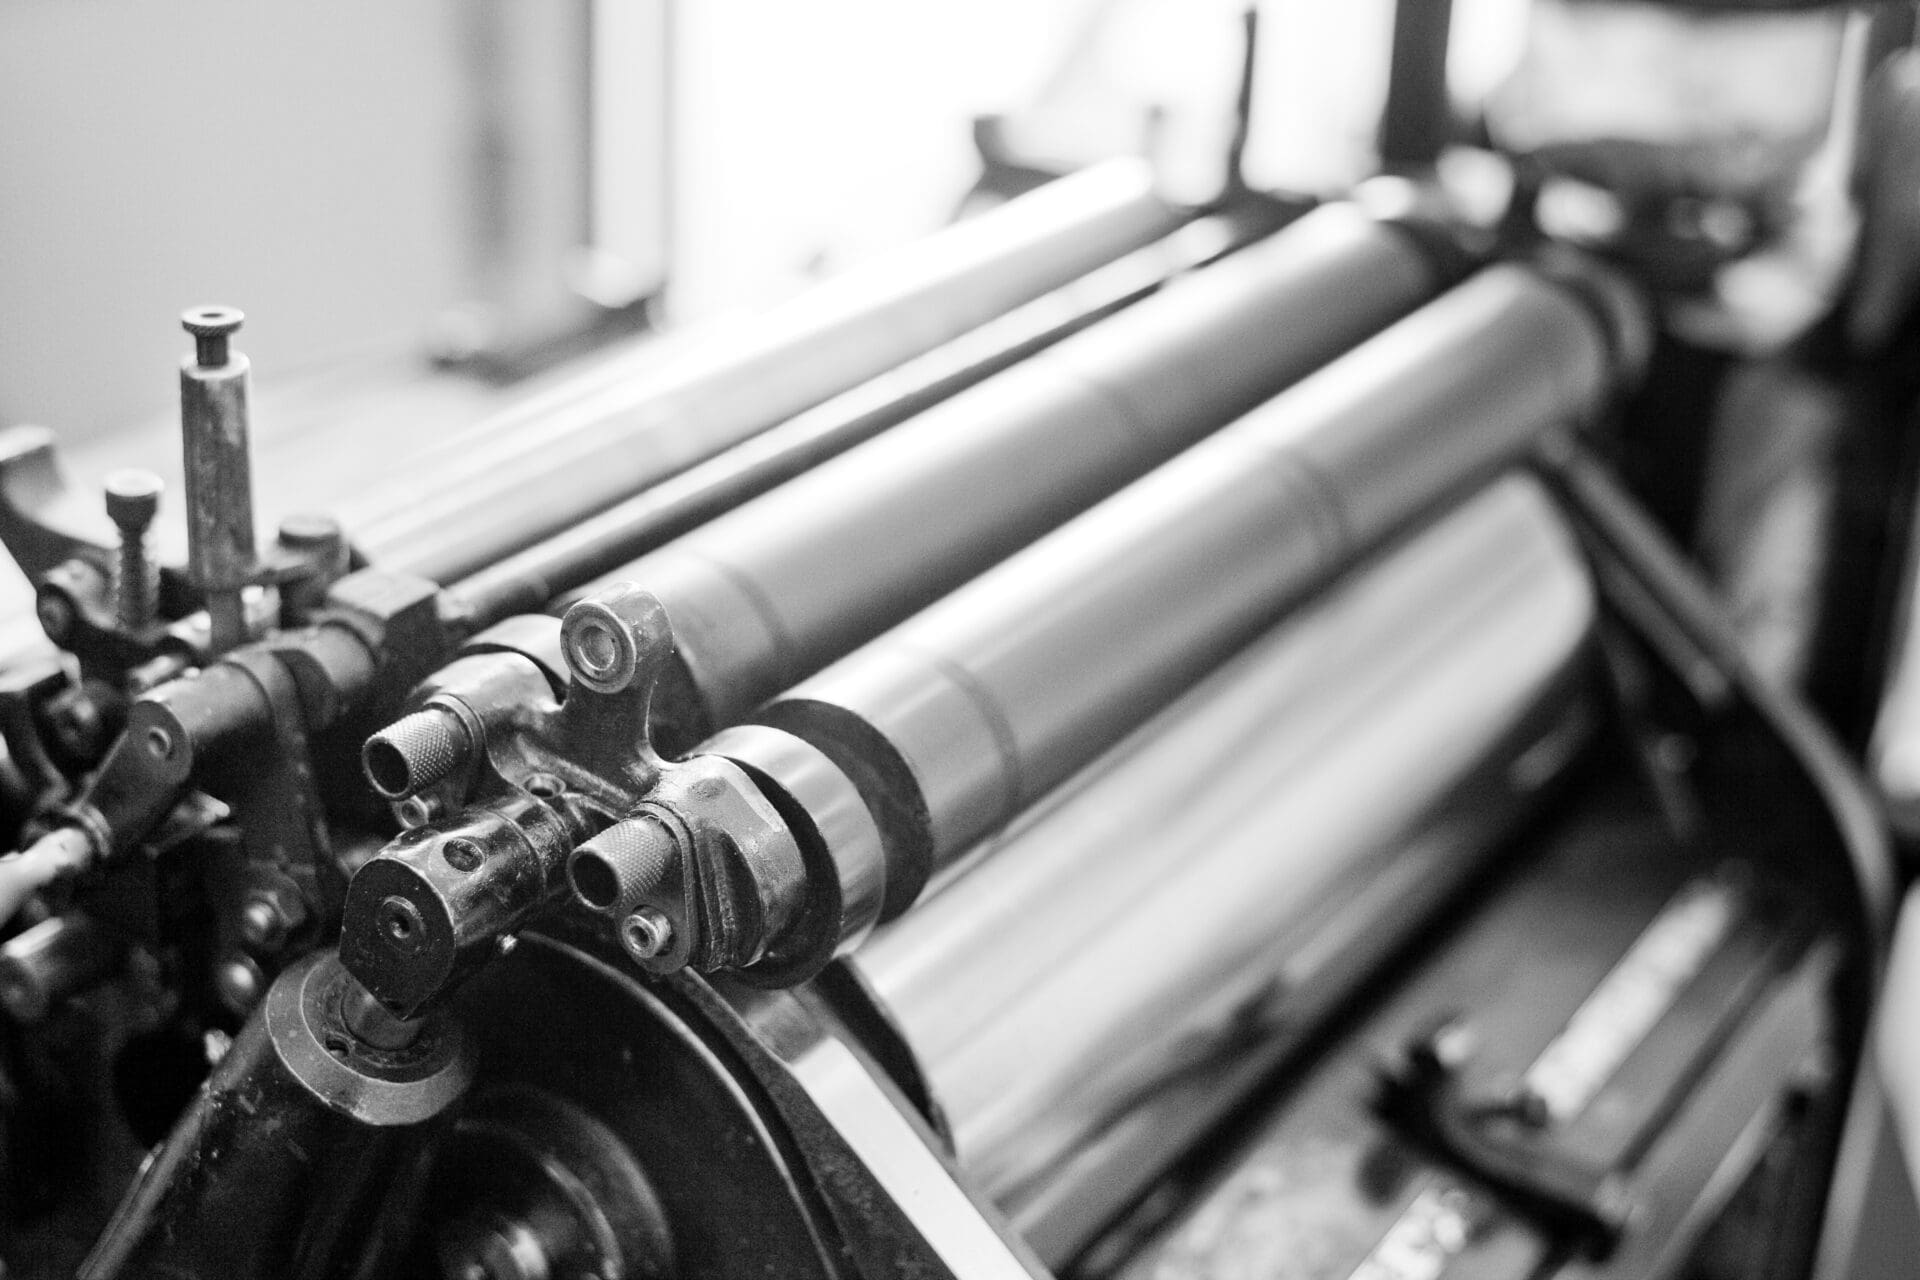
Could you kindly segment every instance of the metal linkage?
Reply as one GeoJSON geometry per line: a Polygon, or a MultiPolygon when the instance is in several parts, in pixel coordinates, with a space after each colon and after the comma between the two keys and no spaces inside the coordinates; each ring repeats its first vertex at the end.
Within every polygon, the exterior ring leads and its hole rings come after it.
{"type": "MultiPolygon", "coordinates": [[[[797,938],[863,932],[879,911],[876,893],[823,908],[831,899],[793,828],[746,769],[715,750],[678,763],[662,760],[649,741],[649,702],[674,644],[662,609],[650,596],[629,587],[574,605],[554,630],[536,618],[482,635],[422,690],[420,709],[368,741],[362,760],[374,788],[399,803],[434,796],[430,807],[453,815],[409,829],[355,875],[348,893],[340,954],[347,967],[386,1006],[407,1016],[429,1007],[509,942],[519,928],[565,900],[569,878],[635,960],[653,971],[737,969],[784,959],[781,946],[797,938]]],[[[879,841],[869,822],[865,832],[835,831],[841,858],[876,860],[879,841]]],[[[842,782],[843,811],[858,813],[857,796],[842,782]]]]}
{"type": "Polygon", "coordinates": [[[412,1024],[395,1019],[356,986],[331,952],[318,952],[283,972],[172,1132],[141,1169],[121,1206],[78,1273],[85,1280],[115,1280],[119,1277],[387,1274],[402,1269],[394,1253],[405,1246],[421,1180],[375,1176],[378,1171],[404,1170],[428,1154],[438,1118],[467,1091],[476,1068],[457,1020],[431,1019],[412,1024]]]}

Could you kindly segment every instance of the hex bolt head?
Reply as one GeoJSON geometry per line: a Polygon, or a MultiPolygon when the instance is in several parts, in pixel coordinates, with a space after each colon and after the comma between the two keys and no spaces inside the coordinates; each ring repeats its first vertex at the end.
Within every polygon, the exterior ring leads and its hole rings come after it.
{"type": "Polygon", "coordinates": [[[636,959],[649,960],[656,958],[670,949],[673,939],[672,922],[658,909],[643,906],[628,914],[621,924],[620,939],[624,948],[636,959]]]}
{"type": "Polygon", "coordinates": [[[446,779],[467,760],[474,743],[461,717],[442,707],[429,707],[406,716],[369,738],[362,748],[363,772],[374,789],[389,800],[405,799],[446,779]]]}
{"type": "Polygon", "coordinates": [[[228,339],[243,324],[244,314],[236,307],[209,305],[191,308],[181,314],[182,327],[196,339],[196,363],[203,368],[216,368],[226,365],[230,358],[228,339]]]}

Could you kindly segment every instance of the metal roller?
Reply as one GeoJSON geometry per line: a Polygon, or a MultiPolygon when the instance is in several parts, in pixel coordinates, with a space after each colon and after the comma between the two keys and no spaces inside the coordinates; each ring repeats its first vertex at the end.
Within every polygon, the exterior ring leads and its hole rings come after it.
{"type": "Polygon", "coordinates": [[[669,741],[688,746],[1162,462],[1413,308],[1439,286],[1438,269],[1405,232],[1343,205],[1323,207],[1222,263],[1180,279],[1153,296],[745,505],[582,590],[583,595],[619,579],[637,582],[666,605],[675,636],[682,688],[663,690],[655,721],[670,723],[669,741]]]}
{"type": "Polygon", "coordinates": [[[1149,724],[855,955],[853,962],[903,1035],[949,1125],[961,1164],[1046,1257],[1064,1257],[1178,1155],[1414,928],[1434,902],[1482,864],[1497,835],[1516,821],[1572,742],[1564,677],[1576,667],[1595,615],[1594,593],[1572,539],[1534,482],[1514,477],[1495,486],[1266,636],[1149,724]]]}
{"type": "Polygon", "coordinates": [[[1170,281],[1271,231],[1271,220],[1221,215],[1201,218],[1156,241],[830,399],[453,585],[447,593],[451,611],[476,630],[511,614],[540,610],[555,596],[688,532],[731,508],[920,413],[1161,288],[1170,281]]]}
{"type": "Polygon", "coordinates": [[[779,698],[754,718],[808,742],[834,760],[866,797],[885,844],[885,919],[908,907],[934,872],[1020,812],[1251,638],[1286,606],[1447,495],[1517,459],[1547,433],[1588,419],[1606,402],[1616,381],[1614,319],[1632,314],[1593,307],[1588,295],[1524,267],[1498,266],[1480,274],[1134,486],[779,698]]]}
{"type": "MultiPolygon", "coordinates": [[[[674,678],[718,651],[746,664],[717,688],[743,703],[802,648],[792,634],[715,626],[735,601],[767,608],[711,560],[693,556],[706,530],[668,549],[696,573],[615,584],[571,605],[557,632],[529,642],[497,637],[438,676],[421,701],[469,725],[454,763],[489,771],[461,809],[407,833],[356,872],[344,912],[342,962],[377,998],[402,1011],[431,1008],[566,889],[649,971],[739,971],[768,986],[799,982],[918,898],[929,877],[1119,739],[1269,625],[1283,609],[1450,496],[1513,462],[1543,435],[1591,416],[1609,397],[1638,313],[1612,305],[1599,276],[1584,289],[1511,265],[1486,271],[1186,454],[680,758],[690,719],[661,725],[674,678]],[[559,663],[569,672],[564,699],[549,690],[559,663]],[[674,615],[689,599],[707,613],[674,615]]],[[[853,452],[714,524],[752,550],[771,595],[809,625],[799,636],[822,645],[914,598],[928,562],[957,573],[955,542],[975,556],[1028,532],[1026,487],[1059,455],[1022,436],[981,463],[971,435],[911,439],[909,424],[853,452]],[[816,483],[867,455],[889,458],[922,483],[834,506],[816,483]],[[766,505],[801,490],[814,523],[783,525],[766,505]]],[[[1154,303],[1195,295],[1172,288],[1110,322],[1019,368],[1083,350],[1134,355],[1111,366],[1140,396],[1211,385],[1199,402],[1223,410],[1223,381],[1193,376],[1208,352],[1140,326],[1154,303]]],[[[1268,244],[1267,271],[1290,234],[1408,252],[1352,212],[1328,208],[1268,244]]],[[[409,720],[369,740],[369,780],[397,800],[451,772],[389,768],[409,720]]],[[[1246,300],[1250,273],[1240,261],[1208,287],[1246,300]]]]}
{"type": "Polygon", "coordinates": [[[763,316],[680,342],[666,362],[648,350],[583,389],[574,383],[471,432],[448,449],[429,494],[413,483],[371,496],[362,509],[379,514],[355,529],[360,546],[381,566],[449,583],[915,355],[923,353],[1005,311],[1173,230],[1178,214],[1155,194],[1149,169],[1125,160],[1084,172],[837,277],[763,316]]]}

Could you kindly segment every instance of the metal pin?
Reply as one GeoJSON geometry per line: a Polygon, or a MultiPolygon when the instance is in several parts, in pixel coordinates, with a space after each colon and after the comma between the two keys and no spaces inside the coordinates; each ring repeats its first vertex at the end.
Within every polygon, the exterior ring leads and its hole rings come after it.
{"type": "Polygon", "coordinates": [[[258,576],[249,453],[249,362],[244,354],[230,349],[228,337],[242,325],[242,312],[230,307],[198,307],[183,313],[182,325],[195,338],[195,356],[182,362],[180,373],[181,416],[191,572],[207,601],[213,648],[224,651],[248,638],[243,592],[258,576]]]}

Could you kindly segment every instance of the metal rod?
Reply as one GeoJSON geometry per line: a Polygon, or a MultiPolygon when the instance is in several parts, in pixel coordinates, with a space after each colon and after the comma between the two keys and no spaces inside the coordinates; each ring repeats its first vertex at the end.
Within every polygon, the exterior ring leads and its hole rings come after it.
{"type": "Polygon", "coordinates": [[[195,355],[182,361],[179,379],[190,573],[207,601],[213,650],[222,652],[243,642],[247,636],[244,593],[257,571],[250,459],[249,397],[250,363],[244,354],[229,349],[229,338],[242,324],[242,313],[230,307],[200,307],[185,312],[182,325],[196,339],[195,355]]]}
{"type": "Polygon", "coordinates": [[[1540,437],[1597,413],[1615,385],[1614,348],[1597,312],[1571,290],[1519,266],[1487,270],[1173,462],[762,709],[754,719],[797,735],[835,759],[866,795],[886,843],[888,916],[907,908],[932,874],[1085,763],[1272,621],[1279,611],[1442,499],[1521,457],[1540,437]]]}
{"type": "Polygon", "coordinates": [[[654,549],[728,510],[884,431],[1143,298],[1173,278],[1242,246],[1258,231],[1250,219],[1211,217],[1198,221],[852,389],[455,584],[448,592],[450,610],[475,630],[511,614],[540,610],[556,595],[654,549]]]}
{"type": "Polygon", "coordinates": [[[1535,483],[1507,479],[1267,635],[1098,762],[1048,805],[855,955],[854,961],[905,1037],[952,1131],[961,1163],[1045,1256],[1058,1260],[1154,1176],[1423,921],[1434,902],[1472,873],[1569,754],[1566,684],[1595,618],[1594,594],[1575,543],[1535,483]]]}
{"type": "Polygon", "coordinates": [[[1223,262],[1174,281],[1157,294],[779,487],[580,591],[631,579],[663,602],[671,619],[685,687],[655,697],[656,741],[689,746],[1175,454],[1413,308],[1438,286],[1437,268],[1405,233],[1343,205],[1329,205],[1223,262]]]}
{"type": "Polygon", "coordinates": [[[369,497],[364,509],[381,513],[355,532],[357,541],[379,565],[453,582],[815,404],[1173,230],[1180,218],[1153,190],[1151,174],[1136,162],[1120,162],[1086,171],[846,273],[751,321],[681,342],[668,362],[649,352],[584,388],[573,384],[454,441],[433,467],[431,492],[412,479],[369,497]]]}

